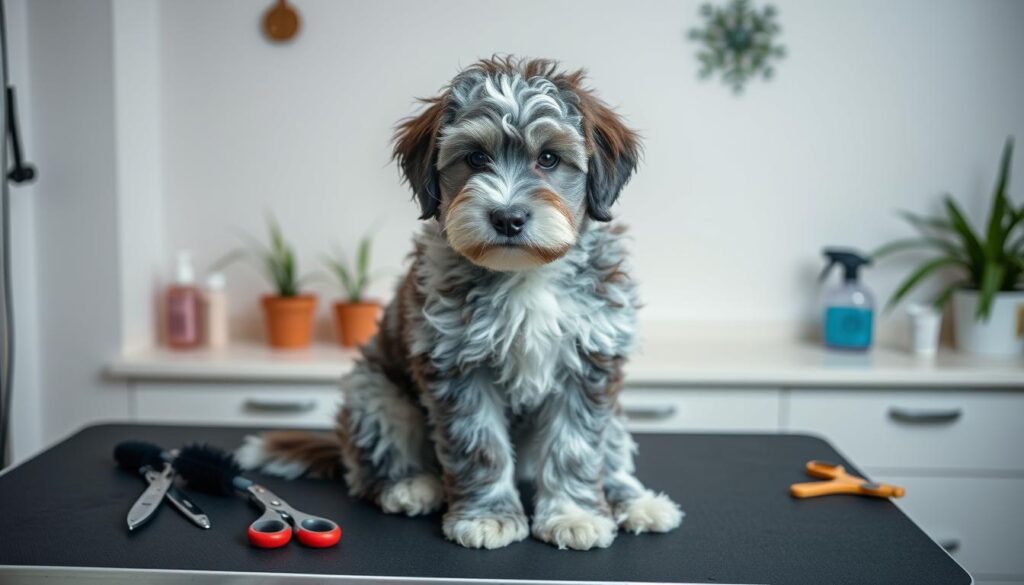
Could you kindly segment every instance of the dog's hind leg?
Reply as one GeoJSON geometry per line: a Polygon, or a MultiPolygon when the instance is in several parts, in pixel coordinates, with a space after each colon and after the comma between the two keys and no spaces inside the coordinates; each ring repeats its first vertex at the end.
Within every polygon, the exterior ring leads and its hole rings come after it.
{"type": "Polygon", "coordinates": [[[443,493],[437,470],[438,466],[427,433],[426,414],[407,386],[396,384],[379,362],[380,354],[372,342],[364,350],[365,361],[361,362],[342,381],[344,402],[338,416],[337,432],[342,447],[341,454],[345,469],[345,479],[351,494],[374,501],[386,512],[410,515],[426,514],[437,510],[442,503],[443,493]]]}
{"type": "Polygon", "coordinates": [[[652,532],[667,532],[679,526],[684,515],[679,506],[665,495],[656,493],[644,487],[634,474],[634,456],[636,445],[625,426],[625,416],[619,411],[609,422],[604,435],[604,458],[605,474],[603,484],[605,495],[617,522],[624,530],[635,533],[652,532]]]}
{"type": "Polygon", "coordinates": [[[427,435],[425,413],[403,379],[402,373],[380,348],[389,338],[383,333],[363,348],[363,358],[341,382],[344,400],[338,414],[335,435],[329,435],[297,431],[274,431],[246,439],[246,443],[235,452],[242,467],[289,478],[307,475],[330,477],[343,474],[351,494],[377,503],[385,512],[411,515],[426,514],[437,510],[442,503],[443,495],[435,457],[427,435]]]}

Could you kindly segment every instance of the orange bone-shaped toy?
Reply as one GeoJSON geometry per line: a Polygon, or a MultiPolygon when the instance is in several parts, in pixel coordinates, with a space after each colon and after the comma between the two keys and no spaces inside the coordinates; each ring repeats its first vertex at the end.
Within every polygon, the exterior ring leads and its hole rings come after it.
{"type": "Polygon", "coordinates": [[[905,494],[905,490],[901,487],[870,482],[863,478],[848,474],[843,466],[829,462],[813,460],[806,463],[806,471],[809,476],[829,480],[793,484],[790,488],[791,496],[798,498],[807,498],[835,494],[852,494],[888,498],[899,498],[905,494]]]}

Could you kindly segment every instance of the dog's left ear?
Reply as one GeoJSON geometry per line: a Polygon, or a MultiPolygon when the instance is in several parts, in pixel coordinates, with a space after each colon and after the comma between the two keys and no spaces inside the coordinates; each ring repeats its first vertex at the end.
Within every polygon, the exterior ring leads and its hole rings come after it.
{"type": "Polygon", "coordinates": [[[618,114],[588,90],[576,89],[580,112],[583,119],[584,132],[590,152],[587,186],[587,213],[594,220],[605,222],[612,220],[610,208],[618,198],[622,189],[631,177],[641,157],[641,147],[638,134],[626,126],[618,114]]]}
{"type": "Polygon", "coordinates": [[[445,95],[423,101],[428,105],[419,115],[408,118],[399,123],[394,136],[393,158],[397,161],[406,180],[412,189],[421,209],[420,219],[428,219],[437,216],[441,200],[439,180],[437,169],[437,141],[441,128],[447,100],[445,95]]]}

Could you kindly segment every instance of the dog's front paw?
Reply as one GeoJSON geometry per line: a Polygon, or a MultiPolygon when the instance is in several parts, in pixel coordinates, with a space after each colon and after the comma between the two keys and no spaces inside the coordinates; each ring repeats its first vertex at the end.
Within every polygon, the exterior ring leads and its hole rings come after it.
{"type": "Polygon", "coordinates": [[[563,549],[588,550],[594,548],[605,548],[611,545],[615,538],[617,529],[615,522],[603,515],[585,510],[575,505],[566,505],[542,517],[535,517],[533,523],[533,533],[534,537],[563,549]]]}
{"type": "Polygon", "coordinates": [[[639,497],[622,503],[616,506],[616,518],[619,524],[624,530],[637,534],[645,532],[667,532],[676,528],[680,525],[685,514],[676,503],[663,494],[657,494],[649,490],[639,497]]]}
{"type": "Polygon", "coordinates": [[[501,548],[518,541],[525,539],[528,534],[527,519],[524,514],[515,512],[492,514],[480,511],[480,515],[471,515],[464,512],[450,512],[446,514],[443,523],[443,531],[447,538],[467,548],[481,548],[492,549],[501,548]]]}
{"type": "Polygon", "coordinates": [[[439,509],[443,499],[442,487],[439,479],[435,476],[428,474],[420,474],[415,476],[399,480],[385,487],[380,494],[380,505],[383,512],[413,516],[430,513],[439,509]]]}

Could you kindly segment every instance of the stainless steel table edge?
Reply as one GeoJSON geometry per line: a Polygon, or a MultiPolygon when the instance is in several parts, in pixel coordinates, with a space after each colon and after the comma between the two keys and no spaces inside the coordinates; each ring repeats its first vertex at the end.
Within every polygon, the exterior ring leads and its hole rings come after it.
{"type": "MultiPolygon", "coordinates": [[[[625,585],[633,583],[637,585],[670,585],[649,582],[536,580],[444,578],[392,577],[251,572],[175,570],[124,568],[36,566],[0,566],[0,585],[112,585],[122,584],[143,585],[164,585],[186,583],[201,585],[310,585],[322,583],[330,584],[371,585],[440,585],[451,583],[501,585],[625,585]]],[[[679,583],[673,585],[701,585],[688,583],[679,583]]],[[[737,585],[758,585],[754,584],[732,584],[737,585]]]]}

